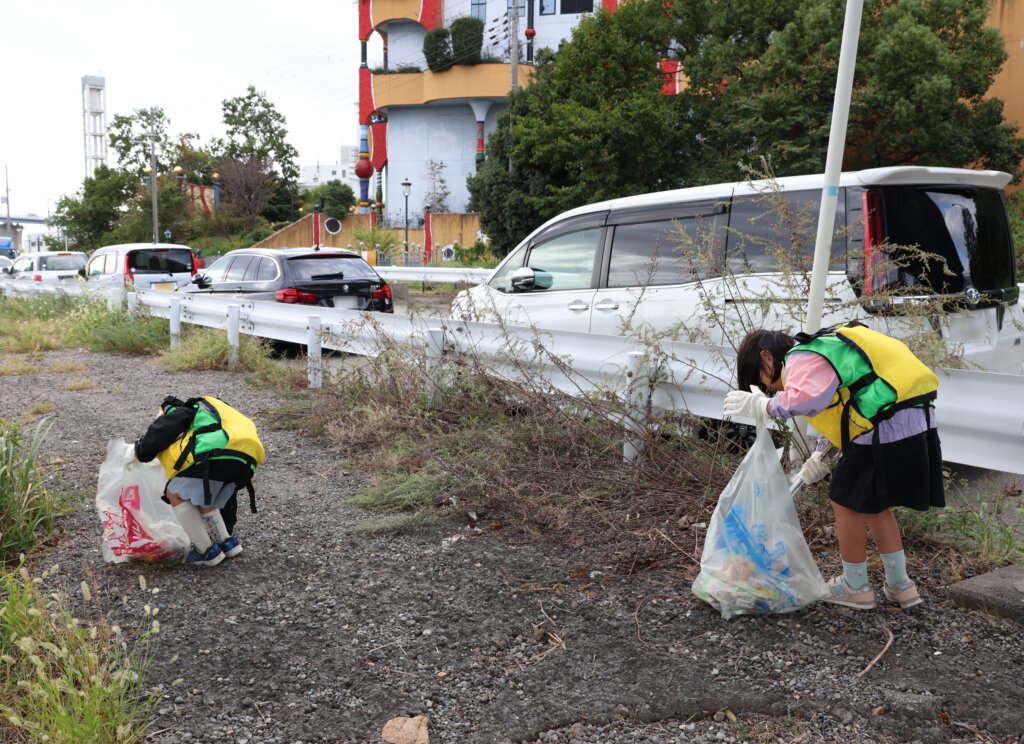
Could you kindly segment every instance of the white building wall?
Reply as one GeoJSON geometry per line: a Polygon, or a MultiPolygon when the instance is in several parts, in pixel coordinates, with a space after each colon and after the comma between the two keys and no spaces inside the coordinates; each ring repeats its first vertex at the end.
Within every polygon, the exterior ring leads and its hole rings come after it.
{"type": "MultiPolygon", "coordinates": [[[[390,110],[388,130],[388,160],[385,199],[388,224],[403,226],[405,202],[400,183],[407,178],[411,183],[409,206],[410,226],[418,226],[423,215],[426,197],[431,188],[428,166],[431,159],[444,164],[443,176],[449,191],[448,206],[452,213],[466,212],[469,196],[465,179],[476,172],[476,120],[468,103],[448,106],[394,107],[390,110]]],[[[503,103],[492,105],[485,121],[485,137],[495,130],[497,116],[507,107],[503,103]]]]}
{"type": "Polygon", "coordinates": [[[405,20],[397,20],[386,23],[386,30],[388,37],[388,70],[396,70],[404,66],[411,65],[423,70],[427,67],[425,58],[422,50],[426,29],[418,23],[405,20]]]}

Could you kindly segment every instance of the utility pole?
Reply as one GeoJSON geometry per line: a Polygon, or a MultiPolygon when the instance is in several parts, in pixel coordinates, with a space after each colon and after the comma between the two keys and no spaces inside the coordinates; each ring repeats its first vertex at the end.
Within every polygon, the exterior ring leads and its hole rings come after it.
{"type": "Polygon", "coordinates": [[[5,164],[5,183],[6,195],[5,199],[6,207],[6,223],[7,229],[11,227],[10,207],[9,188],[9,183],[8,166],[5,164]]]}
{"type": "Polygon", "coordinates": [[[513,127],[512,108],[511,98],[518,87],[519,41],[519,0],[508,0],[509,23],[510,31],[510,56],[511,78],[509,101],[509,119],[510,147],[508,167],[510,175],[514,173],[514,168],[511,149],[511,135],[513,127]]]}
{"type": "Polygon", "coordinates": [[[151,131],[149,135],[150,139],[151,182],[152,200],[153,232],[153,244],[159,243],[158,222],[157,170],[156,169],[155,146],[157,136],[154,123],[153,108],[149,110],[150,127],[151,131]]]}

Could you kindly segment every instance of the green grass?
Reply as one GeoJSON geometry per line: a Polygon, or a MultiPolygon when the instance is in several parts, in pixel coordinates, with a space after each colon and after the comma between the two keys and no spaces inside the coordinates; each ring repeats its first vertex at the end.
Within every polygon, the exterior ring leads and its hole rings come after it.
{"type": "Polygon", "coordinates": [[[51,532],[59,508],[55,501],[43,487],[38,462],[39,450],[52,424],[41,420],[30,437],[26,437],[19,426],[0,419],[0,559],[5,560],[13,555],[30,552],[39,541],[51,532]]]}
{"type": "Polygon", "coordinates": [[[259,387],[278,389],[306,388],[308,384],[305,368],[301,362],[285,360],[275,358],[272,343],[268,340],[246,336],[240,338],[238,360],[236,365],[230,365],[232,350],[223,331],[195,326],[186,326],[182,331],[181,345],[177,348],[165,348],[160,350],[157,357],[157,364],[170,371],[220,370],[241,372],[247,375],[247,381],[259,387]]]}
{"type": "MultiPolygon", "coordinates": [[[[140,742],[150,724],[159,695],[143,690],[141,679],[148,662],[147,641],[160,627],[152,617],[156,610],[147,604],[145,617],[132,639],[118,627],[110,627],[102,618],[92,623],[83,623],[72,616],[68,596],[44,589],[46,579],[56,572],[56,566],[39,577],[32,577],[23,564],[14,571],[0,575],[0,705],[10,740],[40,742],[140,742]]],[[[85,602],[91,601],[89,587],[82,583],[85,602]]]]}

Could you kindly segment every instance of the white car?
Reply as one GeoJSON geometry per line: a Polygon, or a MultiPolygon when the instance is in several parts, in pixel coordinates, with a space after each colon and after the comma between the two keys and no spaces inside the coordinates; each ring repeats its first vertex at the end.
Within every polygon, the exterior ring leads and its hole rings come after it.
{"type": "Polygon", "coordinates": [[[86,269],[86,280],[90,286],[111,286],[172,291],[190,284],[197,270],[191,248],[185,245],[156,243],[112,244],[95,250],[89,259],[86,269]]]}
{"type": "MultiPolygon", "coordinates": [[[[554,218],[535,230],[500,263],[487,282],[457,295],[451,317],[462,320],[500,320],[510,324],[613,335],[640,335],[646,331],[665,332],[686,340],[722,345],[738,344],[745,330],[761,327],[793,333],[800,330],[804,316],[823,179],[822,175],[781,178],[771,182],[739,182],[639,195],[579,207],[554,218]]],[[[1012,177],[1002,172],[926,167],[889,167],[842,174],[822,326],[858,319],[897,338],[928,324],[949,341],[968,365],[988,371],[1024,374],[1024,317],[1015,276],[1015,252],[1001,190],[1012,177]],[[941,318],[913,318],[914,301],[937,299],[946,304],[941,318]],[[940,256],[946,263],[921,257],[921,251],[940,256]]]]}
{"type": "Polygon", "coordinates": [[[22,253],[14,261],[9,274],[11,279],[41,282],[55,282],[74,281],[79,279],[83,276],[87,258],[85,252],[71,251],[61,251],[57,252],[44,252],[22,253]]]}
{"type": "Polygon", "coordinates": [[[13,260],[10,259],[4,256],[0,256],[0,274],[10,274],[13,266],[13,260]]]}

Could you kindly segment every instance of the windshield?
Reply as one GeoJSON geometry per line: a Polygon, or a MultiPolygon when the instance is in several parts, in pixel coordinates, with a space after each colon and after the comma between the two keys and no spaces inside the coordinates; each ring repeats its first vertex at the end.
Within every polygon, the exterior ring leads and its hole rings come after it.
{"type": "Polygon", "coordinates": [[[86,258],[84,254],[71,254],[69,255],[59,255],[41,256],[39,260],[39,270],[60,271],[77,271],[84,268],[86,264],[86,258]]]}
{"type": "Polygon", "coordinates": [[[155,248],[149,249],[134,250],[128,254],[129,268],[134,273],[180,273],[192,271],[192,251],[186,248],[176,249],[165,249],[155,248]]]}
{"type": "Polygon", "coordinates": [[[288,260],[288,266],[292,279],[296,281],[339,280],[366,280],[379,281],[379,278],[370,266],[358,256],[345,256],[337,254],[325,254],[323,255],[311,255],[295,257],[288,260]]]}

